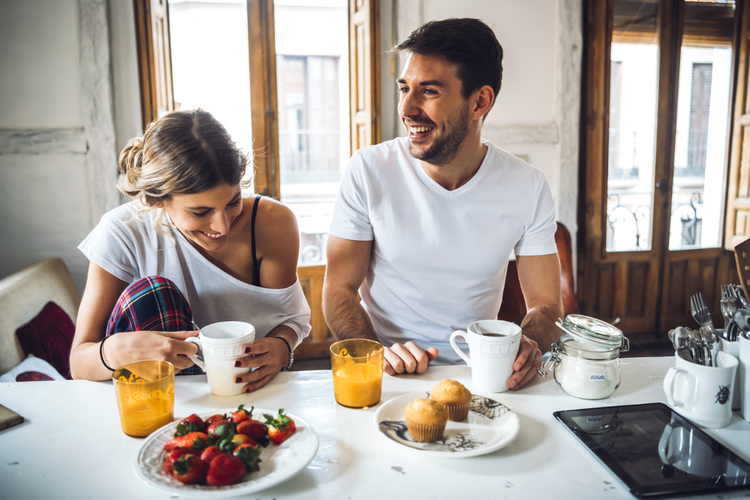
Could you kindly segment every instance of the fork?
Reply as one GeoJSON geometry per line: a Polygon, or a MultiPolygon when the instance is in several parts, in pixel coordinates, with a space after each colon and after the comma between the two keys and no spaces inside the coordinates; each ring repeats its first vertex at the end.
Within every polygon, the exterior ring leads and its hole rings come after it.
{"type": "Polygon", "coordinates": [[[692,315],[699,325],[713,332],[714,328],[710,312],[709,311],[701,292],[699,292],[691,297],[691,309],[692,315]]]}
{"type": "Polygon", "coordinates": [[[708,354],[705,365],[710,366],[716,366],[716,358],[721,347],[720,341],[718,336],[715,332],[712,320],[711,315],[701,293],[699,292],[691,297],[691,312],[696,321],[701,325],[700,334],[708,354]]]}

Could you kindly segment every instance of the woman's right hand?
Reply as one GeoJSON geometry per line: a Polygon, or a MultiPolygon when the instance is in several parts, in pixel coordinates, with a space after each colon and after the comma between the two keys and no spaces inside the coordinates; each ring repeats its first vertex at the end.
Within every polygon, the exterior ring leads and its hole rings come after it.
{"type": "Polygon", "coordinates": [[[125,332],[117,333],[106,339],[102,354],[108,366],[115,368],[138,360],[153,359],[167,361],[174,365],[176,372],[190,367],[194,364],[187,354],[196,355],[198,347],[195,343],[185,341],[190,337],[197,337],[200,331],[165,332],[149,331],[125,332]]]}

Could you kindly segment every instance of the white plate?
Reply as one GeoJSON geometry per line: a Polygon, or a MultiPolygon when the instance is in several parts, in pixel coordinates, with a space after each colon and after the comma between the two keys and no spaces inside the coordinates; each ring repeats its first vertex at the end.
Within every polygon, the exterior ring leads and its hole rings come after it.
{"type": "Polygon", "coordinates": [[[517,415],[504,405],[492,399],[473,394],[468,418],[461,422],[447,422],[444,438],[432,443],[422,443],[414,441],[409,435],[403,415],[404,408],[416,398],[427,398],[430,393],[416,392],[394,398],[383,404],[375,414],[375,426],[383,437],[392,443],[417,452],[421,455],[445,458],[462,458],[476,456],[494,452],[509,444],[519,432],[520,424],[517,415]]]}
{"type": "MultiPolygon", "coordinates": [[[[248,494],[269,488],[287,480],[307,466],[317,452],[319,442],[317,434],[311,426],[295,415],[287,414],[296,424],[297,430],[288,440],[279,445],[271,443],[262,451],[261,457],[260,470],[246,475],[245,480],[237,484],[225,486],[197,485],[186,485],[179,482],[168,472],[164,464],[167,453],[163,450],[164,445],[173,437],[178,421],[173,422],[152,433],[143,444],[135,460],[134,469],[139,478],[151,485],[178,495],[188,497],[216,498],[248,494]]],[[[252,413],[257,416],[267,413],[273,415],[278,414],[278,409],[274,410],[255,408],[252,413]]],[[[199,414],[201,418],[205,419],[217,413],[230,415],[235,410],[230,410],[199,414]]]]}

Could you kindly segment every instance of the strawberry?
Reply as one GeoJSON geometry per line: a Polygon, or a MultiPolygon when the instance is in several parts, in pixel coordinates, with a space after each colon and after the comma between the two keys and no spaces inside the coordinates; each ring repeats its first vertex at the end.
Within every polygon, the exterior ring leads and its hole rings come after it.
{"type": "Polygon", "coordinates": [[[205,420],[205,424],[207,425],[224,420],[228,420],[226,414],[216,414],[212,416],[205,420]]]}
{"type": "Polygon", "coordinates": [[[185,484],[191,484],[199,482],[205,479],[208,467],[209,466],[196,455],[191,454],[187,454],[180,457],[171,465],[170,469],[175,478],[179,481],[185,484]]]}
{"type": "Polygon", "coordinates": [[[254,408],[252,406],[250,412],[244,409],[244,404],[240,404],[237,411],[232,413],[230,418],[233,423],[238,424],[242,421],[246,420],[252,416],[252,412],[254,408]]]}
{"type": "Polygon", "coordinates": [[[234,450],[233,455],[242,460],[246,468],[247,472],[258,471],[259,469],[259,463],[261,462],[260,455],[262,451],[261,447],[257,445],[242,444],[234,450]]]}
{"type": "Polygon", "coordinates": [[[214,437],[217,441],[223,439],[231,439],[235,432],[234,425],[226,420],[222,420],[224,421],[215,422],[209,425],[206,433],[214,437]]]}
{"type": "Polygon", "coordinates": [[[250,437],[246,435],[242,434],[235,434],[231,439],[233,443],[237,446],[248,444],[252,446],[258,445],[258,443],[250,437]]]}
{"type": "Polygon", "coordinates": [[[169,452],[165,460],[165,464],[168,470],[169,470],[172,464],[181,456],[186,454],[190,454],[192,453],[191,449],[179,447],[175,448],[169,452]]]}
{"type": "Polygon", "coordinates": [[[264,447],[268,446],[269,441],[267,428],[260,422],[251,418],[246,419],[237,424],[236,431],[237,433],[246,435],[250,437],[259,444],[264,447]]]}
{"type": "Polygon", "coordinates": [[[290,418],[283,414],[284,410],[285,409],[281,408],[276,418],[268,414],[263,414],[266,419],[265,425],[268,427],[268,437],[277,445],[282,443],[290,437],[296,430],[296,423],[290,418]]]}
{"type": "Polygon", "coordinates": [[[202,460],[208,464],[217,456],[224,452],[216,445],[212,445],[204,449],[200,456],[201,460],[202,460]]]}
{"type": "Polygon", "coordinates": [[[208,471],[206,477],[208,484],[213,485],[228,485],[238,483],[243,479],[247,472],[246,467],[242,460],[230,454],[222,454],[217,456],[213,459],[208,467],[208,471]]]}
{"type": "Polygon", "coordinates": [[[193,432],[186,435],[173,438],[164,445],[165,450],[169,451],[179,447],[188,448],[196,452],[202,451],[206,447],[208,446],[208,437],[205,433],[199,432],[193,432]]]}
{"type": "Polygon", "coordinates": [[[195,414],[192,414],[179,422],[176,429],[174,436],[177,437],[188,434],[191,432],[205,432],[206,425],[200,417],[195,414]]]}

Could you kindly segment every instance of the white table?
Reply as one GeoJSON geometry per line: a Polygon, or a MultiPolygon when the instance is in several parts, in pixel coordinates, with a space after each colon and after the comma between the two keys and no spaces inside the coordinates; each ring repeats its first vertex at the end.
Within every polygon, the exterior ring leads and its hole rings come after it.
{"type": "MultiPolygon", "coordinates": [[[[508,447],[488,455],[464,459],[426,459],[385,440],[375,429],[373,416],[377,408],[353,411],[334,404],[330,371],[284,372],[263,389],[249,395],[222,397],[210,395],[205,376],[176,377],[175,419],[191,414],[231,409],[242,403],[265,408],[282,408],[305,419],[317,432],[320,439],[319,451],[309,466],[285,484],[247,496],[253,499],[307,499],[494,498],[574,499],[591,498],[633,498],[552,415],[552,411],[608,405],[666,401],[660,384],[674,358],[622,359],[622,384],[612,397],[597,401],[578,400],[564,394],[552,379],[538,378],[521,392],[487,395],[507,405],[519,416],[521,429],[517,438],[508,447]]],[[[93,498],[170,498],[170,494],[142,482],[133,471],[133,461],[144,440],[129,438],[121,432],[112,382],[65,381],[0,384],[0,402],[26,417],[27,423],[0,432],[0,499],[93,498]]],[[[408,392],[428,390],[441,379],[452,378],[472,387],[468,366],[432,367],[422,376],[384,377],[383,401],[408,392]]],[[[750,425],[735,412],[729,426],[709,434],[750,462],[750,425]]],[[[721,494],[721,498],[744,498],[750,490],[743,490],[733,495],[721,494]]]]}

